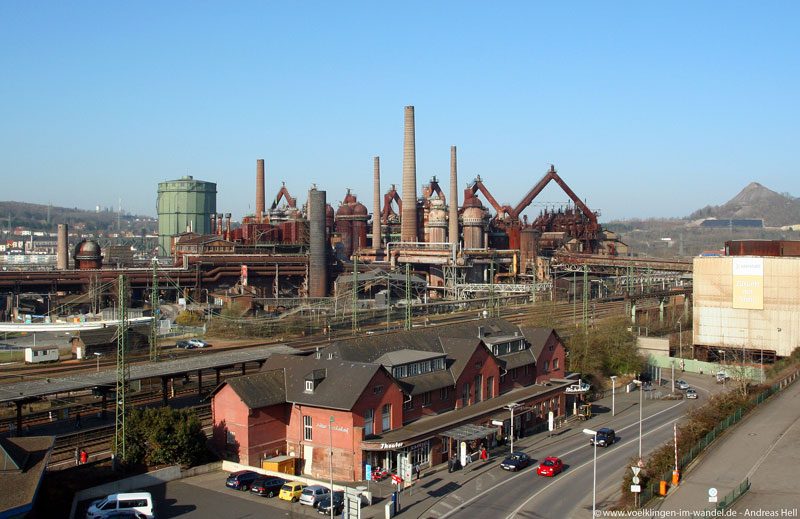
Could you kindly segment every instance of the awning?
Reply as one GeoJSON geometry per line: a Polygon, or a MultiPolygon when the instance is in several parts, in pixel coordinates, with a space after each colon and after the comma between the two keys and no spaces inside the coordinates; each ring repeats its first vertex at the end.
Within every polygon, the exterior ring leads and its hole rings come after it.
{"type": "Polygon", "coordinates": [[[440,435],[454,439],[457,441],[465,441],[484,438],[496,434],[498,430],[494,427],[488,427],[480,425],[466,424],[444,432],[440,435]]]}

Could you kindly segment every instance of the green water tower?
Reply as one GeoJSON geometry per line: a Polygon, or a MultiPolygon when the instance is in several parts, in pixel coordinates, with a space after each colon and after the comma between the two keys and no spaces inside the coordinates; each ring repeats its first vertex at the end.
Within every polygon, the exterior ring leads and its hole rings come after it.
{"type": "Polygon", "coordinates": [[[200,234],[211,234],[211,221],[212,215],[216,214],[216,183],[196,180],[191,176],[184,176],[179,179],[159,183],[157,204],[158,222],[158,256],[171,256],[170,245],[171,236],[189,231],[200,234]]]}

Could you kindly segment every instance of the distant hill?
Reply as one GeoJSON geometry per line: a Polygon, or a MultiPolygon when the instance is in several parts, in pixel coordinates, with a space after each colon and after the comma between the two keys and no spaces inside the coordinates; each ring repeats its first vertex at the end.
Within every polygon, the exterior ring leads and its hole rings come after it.
{"type": "Polygon", "coordinates": [[[753,181],[736,196],[721,206],[707,206],[690,214],[689,219],[694,220],[712,217],[727,219],[763,219],[766,227],[778,227],[795,224],[800,224],[800,199],[788,195],[775,192],[753,181]]]}
{"type": "MultiPolygon", "coordinates": [[[[83,224],[86,231],[113,231],[117,229],[118,213],[108,208],[98,211],[92,211],[75,208],[67,208],[12,201],[0,201],[0,229],[5,230],[19,226],[38,231],[55,231],[59,223],[68,223],[71,227],[77,224],[83,224]]],[[[119,217],[119,223],[122,230],[154,230],[157,226],[156,220],[151,217],[139,217],[123,213],[119,217]]]]}

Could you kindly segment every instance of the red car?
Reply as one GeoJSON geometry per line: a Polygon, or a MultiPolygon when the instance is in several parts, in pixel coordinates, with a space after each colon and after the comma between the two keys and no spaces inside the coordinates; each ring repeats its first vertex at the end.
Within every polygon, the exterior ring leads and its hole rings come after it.
{"type": "Polygon", "coordinates": [[[563,470],[563,463],[561,459],[557,457],[547,457],[542,461],[537,470],[537,474],[545,476],[554,476],[559,473],[563,470]]]}

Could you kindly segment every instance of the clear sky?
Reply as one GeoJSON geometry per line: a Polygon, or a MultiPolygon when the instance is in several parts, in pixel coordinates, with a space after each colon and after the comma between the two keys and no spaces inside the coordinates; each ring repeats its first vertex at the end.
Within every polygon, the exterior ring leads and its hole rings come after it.
{"type": "MultiPolygon", "coordinates": [[[[383,193],[393,183],[401,185],[404,105],[416,107],[417,178],[420,185],[436,174],[448,193],[449,146],[458,146],[460,192],[478,173],[498,201],[514,206],[553,163],[572,189],[605,221],[618,218],[681,217],[707,204],[722,204],[754,180],[775,191],[800,196],[800,102],[800,2],[669,1],[517,2],[302,2],[298,1],[220,2],[0,1],[0,199],[87,208],[121,205],[127,212],[154,215],[158,182],[187,175],[218,183],[218,210],[239,217],[254,212],[256,158],[266,159],[268,202],[284,182],[301,204],[314,182],[335,206],[350,187],[371,211],[373,156],[381,156],[383,193]]],[[[558,203],[567,199],[558,188],[548,188],[536,201],[558,203]]]]}

